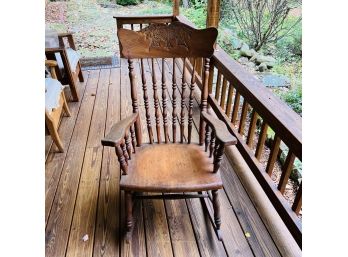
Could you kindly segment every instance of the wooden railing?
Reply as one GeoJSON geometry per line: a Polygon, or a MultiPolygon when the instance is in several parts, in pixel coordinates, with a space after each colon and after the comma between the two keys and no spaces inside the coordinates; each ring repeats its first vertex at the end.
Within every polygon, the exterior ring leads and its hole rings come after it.
{"type": "MultiPolygon", "coordinates": [[[[302,206],[302,182],[299,187],[291,207],[283,195],[291,173],[295,159],[302,161],[302,118],[271,92],[257,79],[229,56],[224,50],[218,46],[211,60],[209,82],[209,104],[215,115],[225,122],[229,130],[238,140],[237,148],[252,171],[275,208],[300,247],[302,243],[302,224],[298,215],[302,206]],[[279,153],[281,142],[288,148],[288,153],[282,168],[282,172],[277,185],[271,178],[279,153]],[[274,130],[274,138],[270,147],[265,146],[268,129],[274,130]],[[261,163],[261,158],[266,150],[269,151],[269,158],[261,163]]],[[[176,19],[193,27],[195,26],[183,16],[165,16],[140,16],[116,17],[118,29],[126,25],[132,29],[138,30],[151,23],[169,23],[176,19]]],[[[197,75],[202,75],[202,61],[198,60],[196,64],[197,75]]],[[[197,85],[201,87],[201,81],[198,76],[197,85]]]]}

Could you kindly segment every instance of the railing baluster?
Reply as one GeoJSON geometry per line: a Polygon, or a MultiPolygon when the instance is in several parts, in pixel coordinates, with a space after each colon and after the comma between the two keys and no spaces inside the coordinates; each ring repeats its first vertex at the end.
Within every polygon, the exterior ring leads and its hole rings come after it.
{"type": "Polygon", "coordinates": [[[259,160],[260,160],[261,156],[264,146],[267,135],[268,125],[265,120],[264,120],[262,124],[260,135],[258,141],[258,142],[255,153],[255,157],[259,160]]]}
{"type": "Polygon", "coordinates": [[[176,60],[177,59],[173,58],[173,62],[172,87],[172,100],[173,100],[172,104],[173,108],[172,113],[172,124],[173,130],[172,128],[173,138],[173,142],[176,143],[176,120],[177,116],[176,111],[176,104],[177,106],[176,99],[176,91],[177,87],[176,78],[176,63],[175,65],[176,60]]]}
{"type": "Polygon", "coordinates": [[[293,164],[295,159],[295,155],[289,150],[287,157],[284,164],[283,171],[281,175],[280,180],[278,186],[278,190],[283,194],[284,192],[293,167],[293,164]]]}
{"type": "Polygon", "coordinates": [[[166,90],[167,90],[166,86],[166,82],[165,65],[165,60],[166,59],[162,58],[162,95],[163,117],[164,135],[165,139],[165,143],[168,143],[169,141],[168,127],[167,112],[167,105],[166,90]]]}
{"type": "Polygon", "coordinates": [[[272,173],[274,166],[275,162],[276,162],[279,150],[279,148],[281,141],[280,136],[279,138],[277,134],[275,134],[273,142],[271,149],[270,155],[267,164],[266,171],[270,177],[272,174],[272,173]]]}
{"type": "Polygon", "coordinates": [[[187,85],[186,80],[186,63],[187,59],[185,57],[183,61],[182,83],[182,87],[181,102],[181,112],[180,129],[180,142],[183,143],[184,139],[184,130],[185,112],[185,90],[187,85]]]}
{"type": "Polygon", "coordinates": [[[145,108],[145,113],[147,125],[149,140],[150,144],[152,144],[154,140],[153,138],[153,134],[151,122],[149,107],[149,103],[147,89],[145,72],[144,68],[143,59],[140,59],[141,63],[141,76],[142,80],[143,96],[145,108]]]}
{"type": "Polygon", "coordinates": [[[140,31],[143,27],[143,24],[141,22],[140,27],[140,31]]]}
{"type": "Polygon", "coordinates": [[[302,205],[302,182],[301,182],[293,204],[292,206],[292,210],[298,215],[301,209],[302,205]]]}
{"type": "Polygon", "coordinates": [[[193,67],[194,67],[196,71],[199,76],[203,76],[202,75],[203,59],[201,58],[193,58],[193,67]]]}
{"type": "Polygon", "coordinates": [[[243,99],[243,103],[241,117],[239,126],[239,130],[238,132],[242,135],[244,135],[244,130],[245,126],[246,118],[248,112],[249,106],[245,99],[243,99]]]}
{"type": "Polygon", "coordinates": [[[225,107],[225,105],[226,99],[225,101],[226,96],[227,84],[227,80],[225,77],[223,78],[222,89],[220,104],[220,106],[224,111],[225,107]]]}
{"type": "Polygon", "coordinates": [[[237,90],[236,93],[233,109],[232,117],[231,122],[235,125],[237,117],[237,116],[239,109],[240,98],[240,94],[237,90]]]}
{"type": "Polygon", "coordinates": [[[191,83],[189,89],[190,89],[189,102],[188,119],[188,144],[192,143],[191,142],[192,127],[193,117],[193,93],[195,81],[195,74],[196,58],[194,58],[193,64],[193,68],[191,76],[191,83]]]}
{"type": "Polygon", "coordinates": [[[156,128],[157,136],[157,140],[159,145],[161,142],[160,124],[160,120],[159,115],[160,117],[159,108],[159,102],[157,90],[157,83],[156,79],[155,68],[154,60],[155,59],[151,58],[152,64],[152,76],[153,88],[155,111],[156,128]]]}
{"type": "Polygon", "coordinates": [[[134,24],[131,24],[131,30],[135,31],[134,30],[134,24]]]}
{"type": "Polygon", "coordinates": [[[209,73],[208,88],[209,94],[212,94],[213,81],[214,77],[214,71],[215,69],[213,64],[211,64],[209,69],[209,73]]]}
{"type": "Polygon", "coordinates": [[[230,117],[232,109],[232,104],[233,92],[234,88],[230,82],[229,84],[229,88],[227,102],[226,110],[226,114],[229,118],[230,117]]]}
{"type": "Polygon", "coordinates": [[[248,134],[246,143],[252,150],[254,141],[253,143],[255,133],[256,125],[258,117],[258,115],[254,108],[253,110],[252,112],[252,116],[250,124],[248,134]]]}
{"type": "Polygon", "coordinates": [[[221,79],[222,73],[221,75],[220,70],[218,70],[218,72],[216,84],[215,99],[219,102],[220,93],[221,89],[221,79]]]}

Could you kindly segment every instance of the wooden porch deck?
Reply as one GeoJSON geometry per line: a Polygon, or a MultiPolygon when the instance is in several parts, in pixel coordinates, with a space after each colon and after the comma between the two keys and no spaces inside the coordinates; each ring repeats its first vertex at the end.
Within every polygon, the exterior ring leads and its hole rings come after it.
{"type": "MultiPolygon", "coordinates": [[[[218,241],[209,218],[210,209],[204,210],[199,199],[175,200],[149,200],[137,201],[134,213],[136,221],[131,244],[127,244],[123,238],[124,218],[122,210],[124,203],[124,196],[119,190],[118,183],[120,174],[115,152],[109,148],[103,148],[100,141],[109,130],[112,124],[129,115],[132,110],[127,66],[123,60],[121,68],[84,71],[85,82],[79,84],[80,102],[68,102],[73,116],[63,118],[59,130],[65,149],[65,153],[57,153],[57,148],[51,145],[50,137],[46,137],[45,196],[46,205],[45,210],[46,257],[55,256],[185,256],[281,256],[275,244],[243,186],[226,158],[224,158],[221,172],[224,184],[224,190],[220,190],[223,242],[218,241]],[[82,241],[83,235],[88,235],[88,241],[82,241]]],[[[198,117],[194,116],[195,129],[193,138],[198,138],[198,117]]],[[[142,100],[141,89],[139,84],[139,100],[142,100]]],[[[197,97],[193,108],[198,108],[197,97]]],[[[157,75],[159,76],[161,68],[159,64],[157,75]]],[[[150,96],[152,87],[148,87],[150,96]]],[[[148,63],[146,69],[150,72],[148,63]]],[[[143,119],[145,113],[141,113],[143,119]]]]}

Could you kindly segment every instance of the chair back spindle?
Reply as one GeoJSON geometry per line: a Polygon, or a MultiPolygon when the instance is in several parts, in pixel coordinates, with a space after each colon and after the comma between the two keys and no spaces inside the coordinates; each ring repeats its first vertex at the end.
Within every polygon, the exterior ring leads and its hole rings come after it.
{"type": "Polygon", "coordinates": [[[165,60],[166,59],[162,58],[162,106],[163,110],[162,111],[163,119],[164,135],[165,139],[165,143],[169,143],[168,125],[167,114],[167,102],[166,93],[167,89],[166,84],[166,75],[165,70],[166,72],[165,65],[165,60]]]}
{"type": "Polygon", "coordinates": [[[141,65],[141,74],[142,82],[143,96],[145,108],[145,113],[147,126],[149,139],[150,144],[152,144],[154,140],[153,139],[153,133],[151,124],[151,120],[149,106],[149,102],[147,89],[145,72],[144,67],[144,61],[141,57],[140,61],[141,65]]]}
{"type": "Polygon", "coordinates": [[[176,60],[177,59],[173,58],[173,64],[172,81],[172,108],[173,106],[172,115],[172,125],[173,139],[173,143],[176,143],[176,121],[177,117],[176,108],[177,103],[176,102],[176,91],[177,87],[176,76],[176,60]]]}
{"type": "Polygon", "coordinates": [[[181,103],[181,110],[180,127],[180,142],[183,143],[184,141],[184,131],[185,113],[185,92],[187,84],[186,81],[186,75],[185,77],[186,71],[186,65],[187,60],[188,59],[184,58],[183,64],[183,68],[182,85],[181,103]]]}
{"type": "Polygon", "coordinates": [[[195,83],[195,72],[196,62],[196,58],[194,58],[193,65],[193,67],[191,77],[191,83],[189,88],[190,90],[189,99],[189,103],[188,120],[188,142],[190,145],[191,141],[192,128],[193,116],[193,94],[195,83]]]}
{"type": "Polygon", "coordinates": [[[160,144],[161,142],[160,122],[160,118],[159,101],[157,89],[157,82],[155,68],[155,62],[153,58],[151,59],[152,69],[152,74],[153,92],[154,101],[155,113],[156,127],[157,139],[157,143],[160,144]]]}

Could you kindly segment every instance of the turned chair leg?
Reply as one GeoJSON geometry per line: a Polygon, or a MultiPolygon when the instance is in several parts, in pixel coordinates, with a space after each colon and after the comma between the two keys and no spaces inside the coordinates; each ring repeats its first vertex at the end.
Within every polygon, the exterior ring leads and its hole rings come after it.
{"type": "Polygon", "coordinates": [[[132,193],[129,191],[125,191],[125,201],[126,209],[125,207],[126,215],[126,233],[127,231],[126,237],[126,241],[128,242],[130,241],[133,225],[133,217],[132,213],[133,209],[133,204],[132,193]]]}
{"type": "Polygon", "coordinates": [[[217,236],[220,241],[222,240],[222,234],[220,229],[221,225],[221,219],[220,208],[220,204],[218,196],[218,190],[212,190],[212,201],[214,212],[214,221],[215,223],[217,236]]]}

